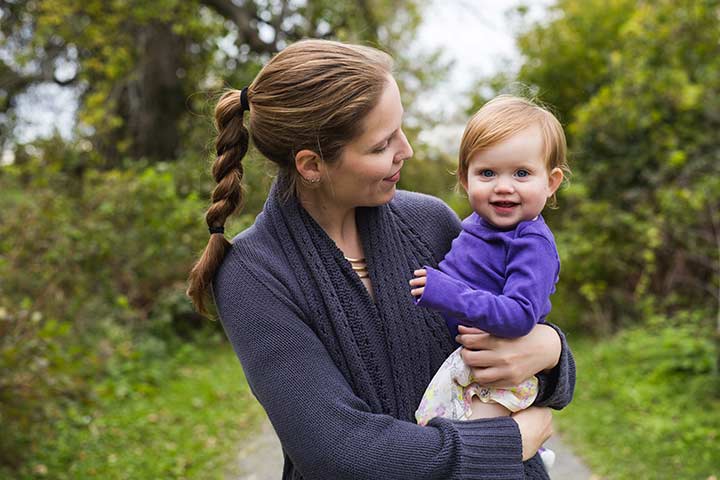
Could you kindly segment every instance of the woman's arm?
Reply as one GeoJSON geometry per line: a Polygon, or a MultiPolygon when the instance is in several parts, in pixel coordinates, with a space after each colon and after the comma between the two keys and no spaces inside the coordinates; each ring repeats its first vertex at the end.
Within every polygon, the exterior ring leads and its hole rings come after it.
{"type": "Polygon", "coordinates": [[[517,422],[522,434],[523,456],[523,460],[527,460],[535,456],[539,448],[549,439],[553,432],[552,423],[552,414],[549,408],[543,407],[532,406],[528,408],[514,413],[510,416],[517,422]]]}
{"type": "Polygon", "coordinates": [[[302,320],[300,310],[286,298],[280,299],[244,269],[223,270],[215,288],[217,303],[223,325],[242,364],[252,391],[265,408],[287,454],[305,479],[329,478],[338,479],[408,479],[523,478],[521,433],[517,422],[508,417],[465,422],[435,419],[426,428],[386,415],[372,413],[364,402],[355,395],[316,335],[302,320]]]}
{"type": "Polygon", "coordinates": [[[456,339],[464,348],[461,353],[464,361],[472,368],[475,379],[481,384],[499,387],[507,387],[515,385],[536,374],[540,382],[539,390],[535,405],[560,409],[569,404],[573,397],[575,382],[575,366],[574,359],[564,336],[557,327],[546,324],[539,324],[526,336],[513,339],[496,337],[476,329],[460,326],[456,339]]]}

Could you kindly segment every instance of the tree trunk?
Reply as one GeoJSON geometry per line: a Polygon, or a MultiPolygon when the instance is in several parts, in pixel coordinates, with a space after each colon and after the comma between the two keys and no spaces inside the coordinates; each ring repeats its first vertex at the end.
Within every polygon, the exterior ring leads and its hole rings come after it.
{"type": "Polygon", "coordinates": [[[117,114],[126,120],[121,128],[107,139],[103,139],[101,148],[109,159],[117,160],[128,155],[134,158],[146,158],[152,161],[172,160],[177,157],[180,140],[179,121],[185,112],[188,93],[183,89],[183,82],[179,80],[185,60],[186,39],[173,33],[170,24],[152,23],[141,27],[137,34],[139,60],[134,71],[116,91],[117,114]]]}

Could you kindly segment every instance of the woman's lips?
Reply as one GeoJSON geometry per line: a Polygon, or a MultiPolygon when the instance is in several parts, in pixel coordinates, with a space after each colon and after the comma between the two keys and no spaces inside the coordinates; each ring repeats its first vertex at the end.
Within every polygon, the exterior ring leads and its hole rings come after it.
{"type": "Polygon", "coordinates": [[[391,182],[392,183],[396,183],[399,181],[400,177],[400,171],[399,169],[396,173],[390,176],[383,179],[385,181],[391,182]]]}

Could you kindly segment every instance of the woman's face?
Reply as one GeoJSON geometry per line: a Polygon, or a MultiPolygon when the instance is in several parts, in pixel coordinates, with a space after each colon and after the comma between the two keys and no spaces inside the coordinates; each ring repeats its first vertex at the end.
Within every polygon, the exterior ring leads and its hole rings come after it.
{"type": "Polygon", "coordinates": [[[325,190],[324,195],[326,199],[341,208],[352,208],[360,206],[377,206],[389,202],[393,197],[404,161],[414,154],[402,129],[403,108],[398,87],[394,79],[390,76],[378,103],[363,120],[363,134],[344,147],[339,161],[327,167],[327,178],[321,184],[320,188],[325,190]]]}

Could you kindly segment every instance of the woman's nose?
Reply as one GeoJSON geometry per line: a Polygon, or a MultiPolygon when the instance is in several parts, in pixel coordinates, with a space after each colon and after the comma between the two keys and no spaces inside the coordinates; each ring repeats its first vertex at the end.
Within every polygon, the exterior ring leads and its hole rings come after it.
{"type": "Polygon", "coordinates": [[[414,152],[405,135],[404,131],[400,130],[400,138],[402,142],[400,151],[398,153],[395,157],[394,160],[395,163],[411,158],[413,156],[414,152]]]}

